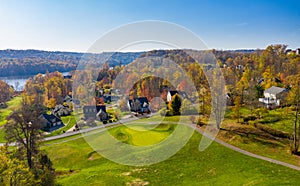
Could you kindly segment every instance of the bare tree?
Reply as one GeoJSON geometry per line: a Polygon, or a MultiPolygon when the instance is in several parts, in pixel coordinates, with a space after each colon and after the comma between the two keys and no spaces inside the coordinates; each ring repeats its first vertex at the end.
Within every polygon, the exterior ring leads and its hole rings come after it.
{"type": "Polygon", "coordinates": [[[292,152],[293,154],[297,154],[299,149],[300,137],[300,126],[298,125],[299,121],[298,122],[299,118],[298,117],[299,113],[299,109],[300,95],[300,82],[298,78],[296,94],[295,97],[296,95],[296,111],[294,123],[294,129],[292,145],[292,152]]]}
{"type": "Polygon", "coordinates": [[[217,69],[216,69],[211,72],[211,77],[208,74],[208,78],[211,78],[211,84],[210,84],[212,108],[212,117],[215,120],[217,129],[220,129],[223,118],[225,111],[226,105],[226,101],[225,82],[223,78],[222,79],[223,75],[222,72],[217,69]]]}
{"type": "Polygon", "coordinates": [[[9,144],[10,143],[16,143],[17,149],[14,154],[14,157],[20,160],[26,160],[28,168],[34,175],[34,180],[33,182],[37,181],[41,185],[55,185],[55,171],[52,167],[52,164],[46,153],[39,150],[39,145],[42,141],[43,138],[41,128],[42,127],[41,123],[40,115],[44,112],[42,103],[42,99],[37,95],[29,103],[27,99],[25,94],[23,98],[21,104],[21,108],[13,113],[7,118],[8,122],[5,126],[5,136],[9,144]]]}
{"type": "Polygon", "coordinates": [[[12,113],[8,118],[8,122],[5,126],[6,140],[11,143],[15,142],[18,147],[19,155],[24,155],[30,169],[34,168],[34,163],[33,159],[38,153],[38,146],[42,139],[41,127],[40,114],[40,110],[35,109],[35,107],[28,105],[23,99],[21,109],[12,113]]]}

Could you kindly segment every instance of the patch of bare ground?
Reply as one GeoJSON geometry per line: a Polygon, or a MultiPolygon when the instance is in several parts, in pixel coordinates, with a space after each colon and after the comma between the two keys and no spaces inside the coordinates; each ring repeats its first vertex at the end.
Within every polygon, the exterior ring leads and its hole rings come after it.
{"type": "Polygon", "coordinates": [[[147,181],[145,181],[139,178],[134,179],[133,181],[129,182],[126,183],[127,186],[145,186],[151,184],[147,181]]]}

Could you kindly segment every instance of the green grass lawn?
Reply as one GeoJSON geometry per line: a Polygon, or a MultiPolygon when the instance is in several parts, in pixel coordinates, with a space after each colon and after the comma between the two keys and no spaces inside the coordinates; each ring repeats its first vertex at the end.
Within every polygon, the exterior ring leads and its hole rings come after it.
{"type": "MultiPolygon", "coordinates": [[[[272,158],[292,164],[300,166],[300,156],[291,155],[290,148],[290,140],[281,138],[270,138],[259,135],[261,133],[268,134],[265,132],[263,132],[256,128],[255,128],[253,124],[247,124],[237,123],[237,119],[231,118],[232,111],[230,107],[229,107],[225,115],[225,118],[221,127],[228,130],[221,130],[217,136],[224,141],[247,151],[264,156],[272,158]],[[239,133],[230,131],[231,128],[239,128],[243,133],[239,132],[239,133]],[[249,134],[249,129],[255,133],[249,134]]],[[[270,110],[260,119],[250,122],[256,123],[260,123],[265,126],[292,134],[293,128],[293,123],[295,111],[290,107],[284,107],[286,108],[281,108],[270,110]]],[[[251,112],[246,108],[242,108],[244,115],[247,116],[251,112]]]]}
{"type": "MultiPolygon", "coordinates": [[[[108,160],[101,156],[90,147],[83,138],[76,139],[69,142],[55,141],[55,143],[47,142],[48,146],[43,147],[48,153],[53,162],[58,175],[58,183],[61,185],[139,185],[147,184],[154,185],[299,185],[300,172],[285,167],[249,157],[226,148],[216,143],[212,143],[212,145],[203,152],[198,151],[198,146],[202,136],[195,132],[189,142],[177,154],[162,162],[148,166],[135,167],[131,166],[121,165],[108,160]]],[[[124,126],[110,129],[110,133],[116,138],[127,143],[135,145],[147,145],[157,143],[167,137],[174,130],[168,125],[157,126],[148,131],[149,126],[133,125],[133,127],[128,128],[124,126]]],[[[101,137],[104,133],[99,133],[95,136],[101,137]]]]}
{"type": "Polygon", "coordinates": [[[5,143],[6,141],[4,135],[5,137],[5,134],[4,129],[0,129],[0,143],[5,143]]]}
{"type": "Polygon", "coordinates": [[[155,144],[160,142],[169,136],[170,134],[174,129],[174,125],[161,124],[153,129],[151,128],[154,126],[149,126],[134,124],[129,126],[131,127],[122,126],[114,128],[109,130],[112,135],[120,141],[124,142],[128,144],[132,144],[138,146],[146,146],[155,144]]]}
{"type": "Polygon", "coordinates": [[[8,107],[4,109],[0,109],[0,143],[3,143],[7,141],[4,138],[4,132],[3,125],[5,125],[7,121],[6,119],[13,111],[17,110],[20,105],[21,101],[22,101],[22,97],[20,96],[18,96],[11,99],[11,100],[7,102],[8,107]]]}
{"type": "Polygon", "coordinates": [[[17,110],[17,109],[20,105],[22,98],[23,97],[18,96],[11,99],[11,100],[7,102],[8,107],[4,109],[0,109],[0,126],[4,126],[2,125],[6,124],[7,120],[6,119],[13,111],[17,110]]]}
{"type": "MultiPolygon", "coordinates": [[[[292,109],[292,107],[285,107],[283,108],[279,108],[272,110],[267,110],[267,113],[263,114],[262,118],[255,120],[255,122],[264,124],[275,129],[290,133],[291,135],[293,132],[293,125],[295,117],[295,110],[292,109]]],[[[246,117],[251,115],[250,109],[246,108],[247,107],[243,107],[240,109],[241,117],[240,121],[243,121],[242,117],[246,117]]],[[[225,115],[225,119],[233,119],[233,114],[232,107],[228,107],[226,112],[225,115]]],[[[234,120],[237,121],[237,119],[234,120]]]]}
{"type": "Polygon", "coordinates": [[[271,127],[280,130],[291,133],[292,135],[293,131],[293,127],[295,116],[295,111],[292,110],[291,107],[287,107],[285,108],[281,108],[274,110],[269,111],[269,117],[275,121],[266,124],[270,126],[271,127]]]}

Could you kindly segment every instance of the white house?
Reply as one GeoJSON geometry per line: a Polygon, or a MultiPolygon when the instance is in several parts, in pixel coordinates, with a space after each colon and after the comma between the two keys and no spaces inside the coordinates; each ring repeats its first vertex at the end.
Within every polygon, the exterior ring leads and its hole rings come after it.
{"type": "Polygon", "coordinates": [[[297,48],[296,51],[296,55],[300,55],[300,48],[297,48]]]}
{"type": "Polygon", "coordinates": [[[285,92],[286,92],[286,89],[274,86],[273,86],[264,91],[264,98],[259,98],[259,101],[265,104],[268,109],[271,106],[280,106],[280,102],[283,97],[285,92]]]}

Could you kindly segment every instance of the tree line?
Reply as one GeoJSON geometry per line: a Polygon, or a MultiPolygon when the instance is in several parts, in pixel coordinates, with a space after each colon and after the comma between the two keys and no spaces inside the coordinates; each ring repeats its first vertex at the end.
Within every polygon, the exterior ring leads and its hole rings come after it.
{"type": "Polygon", "coordinates": [[[117,66],[126,65],[134,60],[144,52],[129,52],[125,53],[119,52],[108,52],[99,54],[87,53],[65,52],[51,51],[29,50],[0,50],[0,74],[2,77],[9,76],[21,76],[34,75],[40,73],[44,74],[48,71],[49,72],[56,72],[54,71],[66,72],[75,70],[77,66],[81,61],[83,64],[88,57],[89,63],[102,64],[108,62],[110,66],[117,66]]]}
{"type": "Polygon", "coordinates": [[[4,103],[8,101],[12,98],[14,93],[14,89],[13,87],[9,85],[5,82],[1,80],[0,81],[0,103],[4,103]]]}

